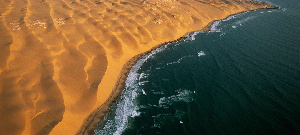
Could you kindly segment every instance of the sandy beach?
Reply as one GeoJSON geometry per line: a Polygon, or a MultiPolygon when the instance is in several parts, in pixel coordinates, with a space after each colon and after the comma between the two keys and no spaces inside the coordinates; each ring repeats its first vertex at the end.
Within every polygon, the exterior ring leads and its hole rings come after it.
{"type": "Polygon", "coordinates": [[[111,105],[118,97],[124,88],[124,83],[129,70],[142,55],[167,42],[174,41],[183,37],[193,31],[199,31],[208,26],[212,21],[223,19],[230,15],[246,11],[264,8],[275,8],[268,4],[247,0],[143,0],[127,0],[123,1],[115,0],[94,1],[88,0],[1,0],[0,5],[0,116],[0,134],[25,134],[92,134],[95,127],[101,120],[111,105]]]}

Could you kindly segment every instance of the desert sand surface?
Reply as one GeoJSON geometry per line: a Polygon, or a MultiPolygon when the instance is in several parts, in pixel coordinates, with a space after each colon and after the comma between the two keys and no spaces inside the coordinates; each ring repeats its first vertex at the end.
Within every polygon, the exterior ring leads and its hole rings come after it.
{"type": "Polygon", "coordinates": [[[0,0],[0,118],[0,135],[18,135],[53,134],[66,135],[91,133],[96,123],[99,122],[111,104],[122,90],[127,72],[140,55],[165,42],[176,40],[190,32],[200,30],[214,20],[223,19],[230,15],[245,11],[270,7],[270,5],[249,0],[120,0],[0,0]]]}

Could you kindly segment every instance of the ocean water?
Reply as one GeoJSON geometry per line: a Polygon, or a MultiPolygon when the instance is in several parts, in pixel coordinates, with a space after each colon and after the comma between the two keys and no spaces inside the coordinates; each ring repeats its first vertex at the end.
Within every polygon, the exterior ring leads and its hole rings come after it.
{"type": "Polygon", "coordinates": [[[126,82],[126,88],[119,99],[111,108],[108,113],[95,131],[96,135],[115,135],[122,134],[126,135],[139,134],[161,134],[165,135],[201,134],[300,134],[300,4],[299,0],[267,0],[265,1],[281,8],[278,9],[266,9],[243,13],[215,22],[212,26],[212,32],[199,32],[193,33],[186,39],[163,46],[141,58],[131,70],[126,82]]]}

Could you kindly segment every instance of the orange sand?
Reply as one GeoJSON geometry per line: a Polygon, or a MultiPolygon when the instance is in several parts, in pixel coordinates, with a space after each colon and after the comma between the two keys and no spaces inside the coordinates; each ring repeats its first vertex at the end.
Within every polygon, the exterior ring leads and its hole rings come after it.
{"type": "Polygon", "coordinates": [[[123,88],[122,84],[130,67],[141,54],[162,43],[177,39],[189,32],[200,30],[210,22],[224,18],[229,15],[245,11],[270,7],[268,4],[255,2],[248,0],[146,0],[69,0],[0,0],[0,7],[0,126],[0,134],[60,134],[86,134],[93,130],[95,123],[100,121],[104,114],[123,88]],[[133,57],[132,61],[127,63],[133,57]]]}

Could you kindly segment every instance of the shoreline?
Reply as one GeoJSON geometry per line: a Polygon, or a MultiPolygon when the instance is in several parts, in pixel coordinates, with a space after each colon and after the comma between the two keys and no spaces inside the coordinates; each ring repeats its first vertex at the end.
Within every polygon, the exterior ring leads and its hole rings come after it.
{"type": "MultiPolygon", "coordinates": [[[[216,21],[224,20],[225,19],[231,16],[237,15],[243,13],[251,11],[254,11],[262,9],[277,9],[280,7],[274,6],[273,6],[265,2],[258,2],[261,4],[266,4],[269,6],[262,8],[258,8],[254,10],[250,10],[244,11],[229,15],[222,19],[218,20],[214,20],[210,22],[205,26],[199,30],[195,31],[192,31],[185,34],[179,38],[175,40],[167,42],[162,43],[155,46],[149,50],[140,54],[136,55],[123,65],[121,72],[119,74],[118,79],[110,95],[106,101],[89,115],[84,121],[80,128],[77,132],[76,134],[78,135],[87,134],[94,134],[94,130],[95,130],[98,123],[100,123],[108,112],[113,103],[115,103],[118,99],[123,91],[125,87],[125,82],[128,75],[131,69],[141,57],[157,49],[158,48],[167,44],[179,41],[188,37],[188,35],[192,34],[192,33],[201,31],[210,32],[211,28],[211,25],[216,21]]],[[[253,2],[257,2],[259,1],[255,1],[253,2]]]]}

